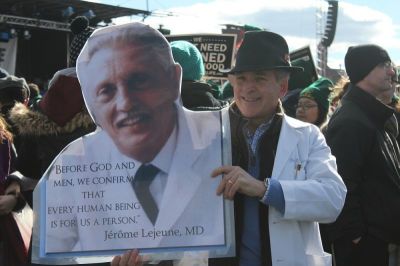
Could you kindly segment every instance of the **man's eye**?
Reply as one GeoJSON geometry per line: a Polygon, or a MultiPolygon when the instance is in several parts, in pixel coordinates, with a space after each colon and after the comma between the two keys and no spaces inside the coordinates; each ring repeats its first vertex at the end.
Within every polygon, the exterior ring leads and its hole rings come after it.
{"type": "Polygon", "coordinates": [[[106,85],[102,87],[98,90],[97,97],[98,95],[99,99],[103,101],[108,99],[112,97],[115,92],[116,89],[115,86],[111,85],[106,85]]]}
{"type": "Polygon", "coordinates": [[[258,82],[262,82],[268,80],[264,77],[257,77],[255,80],[258,82]]]}
{"type": "Polygon", "coordinates": [[[147,75],[135,75],[129,79],[127,83],[128,87],[135,90],[136,89],[140,89],[144,88],[144,86],[148,84],[150,80],[149,76],[147,75]]]}

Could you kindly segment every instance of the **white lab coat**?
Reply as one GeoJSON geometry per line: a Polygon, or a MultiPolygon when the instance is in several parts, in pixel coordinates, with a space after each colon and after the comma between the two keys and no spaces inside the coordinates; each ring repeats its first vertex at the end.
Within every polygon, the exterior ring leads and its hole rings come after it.
{"type": "Polygon", "coordinates": [[[285,211],[283,215],[273,207],[269,207],[269,225],[272,261],[273,266],[318,266],[331,265],[331,256],[323,251],[318,224],[318,222],[333,222],[340,213],[345,201],[346,187],[337,172],[336,161],[325,141],[324,137],[318,128],[313,125],[294,119],[285,115],[283,119],[272,175],[273,179],[279,180],[283,190],[285,201],[285,211]]]}

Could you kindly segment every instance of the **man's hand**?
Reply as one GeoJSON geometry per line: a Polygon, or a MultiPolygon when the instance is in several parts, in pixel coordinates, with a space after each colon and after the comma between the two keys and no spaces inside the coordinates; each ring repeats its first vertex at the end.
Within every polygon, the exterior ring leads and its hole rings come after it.
{"type": "Polygon", "coordinates": [[[233,199],[237,192],[244,194],[251,197],[257,197],[261,198],[264,194],[266,190],[264,182],[257,179],[248,174],[245,170],[238,166],[222,166],[212,171],[212,177],[215,177],[219,175],[223,174],[224,176],[222,180],[217,189],[217,195],[223,194],[225,198],[229,199],[233,199]]]}
{"type": "Polygon", "coordinates": [[[0,197],[0,215],[5,215],[10,213],[13,209],[17,203],[17,197],[14,195],[3,195],[1,196],[0,197]]]}
{"type": "Polygon", "coordinates": [[[114,257],[111,263],[111,266],[142,266],[143,264],[141,257],[140,255],[139,257],[139,252],[136,248],[135,250],[132,250],[125,253],[123,255],[114,257]]]}

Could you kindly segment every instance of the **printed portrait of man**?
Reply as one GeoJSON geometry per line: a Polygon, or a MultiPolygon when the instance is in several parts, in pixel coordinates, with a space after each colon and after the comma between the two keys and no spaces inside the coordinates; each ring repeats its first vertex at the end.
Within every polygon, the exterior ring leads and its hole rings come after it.
{"type": "Polygon", "coordinates": [[[220,112],[194,112],[184,109],[180,103],[181,66],[174,62],[169,44],[162,34],[150,27],[137,22],[106,27],[95,31],[88,40],[77,60],[77,72],[87,109],[98,127],[96,131],[77,140],[67,146],[55,160],[46,173],[46,213],[45,253],[143,248],[217,246],[225,244],[223,198],[215,195],[220,179],[211,177],[212,170],[223,164],[223,132],[220,112]]]}

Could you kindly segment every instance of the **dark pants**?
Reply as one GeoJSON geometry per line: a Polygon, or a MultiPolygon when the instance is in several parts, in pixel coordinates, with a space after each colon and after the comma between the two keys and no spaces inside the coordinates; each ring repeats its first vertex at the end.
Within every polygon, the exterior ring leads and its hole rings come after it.
{"type": "Polygon", "coordinates": [[[364,235],[361,239],[357,244],[353,244],[352,240],[346,239],[340,239],[335,241],[333,245],[334,265],[339,266],[387,266],[389,258],[388,247],[388,243],[382,240],[370,235],[364,235]]]}

